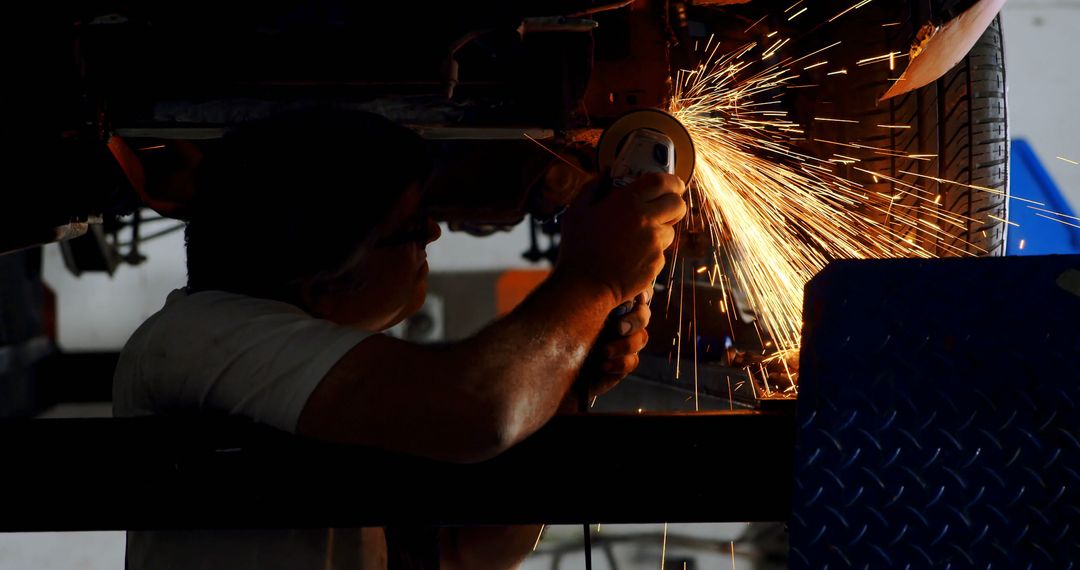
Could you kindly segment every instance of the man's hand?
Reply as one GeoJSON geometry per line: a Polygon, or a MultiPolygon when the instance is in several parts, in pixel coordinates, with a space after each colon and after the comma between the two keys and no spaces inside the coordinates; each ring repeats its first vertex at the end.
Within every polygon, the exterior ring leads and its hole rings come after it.
{"type": "MultiPolygon", "coordinates": [[[[638,354],[647,344],[649,337],[646,329],[651,316],[650,306],[651,294],[641,293],[635,298],[632,310],[608,323],[607,328],[617,332],[618,336],[597,344],[593,349],[589,360],[599,365],[590,372],[584,371],[579,381],[588,383],[589,401],[611,390],[638,366],[639,362],[638,354]]],[[[581,412],[579,400],[580,396],[579,390],[571,390],[564,398],[557,413],[564,414],[581,412]]]]}
{"type": "Polygon", "coordinates": [[[597,282],[612,294],[612,307],[632,299],[642,291],[651,291],[653,282],[664,265],[664,250],[670,246],[675,236],[674,225],[682,219],[687,209],[682,196],[686,187],[676,175],[648,173],[626,187],[610,189],[607,195],[597,200],[596,188],[584,192],[563,217],[560,258],[555,271],[578,279],[597,282]]]}
{"type": "Polygon", "coordinates": [[[634,306],[630,313],[617,319],[614,329],[621,335],[595,348],[603,360],[600,368],[602,375],[589,385],[590,398],[603,394],[612,389],[639,365],[638,353],[646,346],[649,337],[646,330],[651,314],[647,294],[641,293],[634,301],[634,306]]]}

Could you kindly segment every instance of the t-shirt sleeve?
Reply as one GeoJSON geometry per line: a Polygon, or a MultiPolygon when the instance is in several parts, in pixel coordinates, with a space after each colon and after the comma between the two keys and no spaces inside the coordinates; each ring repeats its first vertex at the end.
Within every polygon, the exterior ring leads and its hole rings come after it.
{"type": "Polygon", "coordinates": [[[192,295],[160,315],[141,347],[141,378],[135,381],[146,383],[146,406],[137,406],[158,414],[172,411],[212,413],[244,416],[289,432],[295,432],[300,414],[310,395],[333,366],[351,349],[373,333],[315,318],[288,304],[217,292],[205,292],[192,295]]]}
{"type": "Polygon", "coordinates": [[[352,348],[372,334],[362,330],[339,326],[326,321],[303,316],[277,314],[256,317],[225,340],[227,345],[235,346],[232,358],[227,358],[213,385],[207,388],[205,407],[226,411],[231,415],[240,415],[294,433],[300,414],[310,395],[334,365],[352,348]]]}

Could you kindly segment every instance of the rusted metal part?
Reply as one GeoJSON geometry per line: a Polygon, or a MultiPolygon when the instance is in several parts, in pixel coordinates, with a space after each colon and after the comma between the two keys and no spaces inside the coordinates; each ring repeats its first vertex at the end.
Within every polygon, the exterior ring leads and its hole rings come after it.
{"type": "Polygon", "coordinates": [[[583,111],[592,124],[603,125],[630,111],[644,108],[665,109],[671,93],[670,49],[668,36],[664,29],[662,19],[657,17],[655,2],[639,1],[631,4],[630,9],[598,19],[600,24],[596,31],[596,56],[588,88],[583,101],[583,111]]]}
{"type": "Polygon", "coordinates": [[[922,87],[940,78],[964,58],[985,31],[1007,0],[979,0],[975,5],[944,25],[939,27],[929,24],[921,29],[910,52],[909,64],[901,76],[879,100],[883,101],[922,87]]]}

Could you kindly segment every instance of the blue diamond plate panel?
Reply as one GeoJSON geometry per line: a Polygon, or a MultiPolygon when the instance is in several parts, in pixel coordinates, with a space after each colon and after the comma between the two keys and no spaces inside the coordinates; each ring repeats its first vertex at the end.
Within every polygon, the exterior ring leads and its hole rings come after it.
{"type": "Polygon", "coordinates": [[[1080,256],[1043,256],[1022,258],[851,261],[833,263],[807,286],[791,532],[791,569],[1072,569],[1080,563],[1080,256]]]}

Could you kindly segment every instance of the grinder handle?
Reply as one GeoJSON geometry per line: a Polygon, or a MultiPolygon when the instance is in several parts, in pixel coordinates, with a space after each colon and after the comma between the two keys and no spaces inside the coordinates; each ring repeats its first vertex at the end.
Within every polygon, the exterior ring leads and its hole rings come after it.
{"type": "MultiPolygon", "coordinates": [[[[670,138],[662,133],[648,129],[640,129],[630,133],[626,138],[597,197],[600,198],[609,192],[629,184],[645,173],[650,172],[674,173],[675,165],[674,144],[670,138]]],[[[639,301],[635,298],[620,305],[611,312],[594,346],[590,356],[582,370],[582,376],[588,377],[602,375],[603,358],[595,352],[596,347],[618,339],[621,335],[618,331],[618,322],[620,318],[630,313],[639,301]]],[[[577,388],[578,392],[579,412],[586,412],[589,406],[589,384],[587,380],[581,379],[577,388]]]]}

